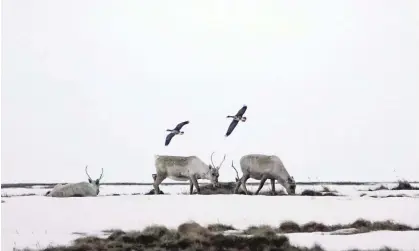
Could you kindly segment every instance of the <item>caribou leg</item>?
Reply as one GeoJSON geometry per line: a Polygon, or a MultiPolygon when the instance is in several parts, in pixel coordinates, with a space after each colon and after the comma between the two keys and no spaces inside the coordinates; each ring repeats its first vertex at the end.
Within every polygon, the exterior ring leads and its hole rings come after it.
{"type": "Polygon", "coordinates": [[[190,178],[189,182],[190,184],[190,194],[194,193],[193,192],[193,182],[190,178]]]}
{"type": "MultiPolygon", "coordinates": [[[[197,194],[200,194],[200,190],[197,179],[196,177],[192,177],[191,180],[193,184],[196,188],[197,194]]],[[[192,192],[191,193],[192,195],[192,192]]]]}
{"type": "Polygon", "coordinates": [[[275,196],[276,191],[275,193],[275,179],[270,179],[272,191],[272,192],[275,196]]]}
{"type": "Polygon", "coordinates": [[[160,192],[159,186],[166,177],[162,176],[161,176],[158,174],[157,173],[155,180],[153,176],[154,181],[153,185],[154,189],[154,193],[158,195],[160,192]]]}
{"type": "Polygon", "coordinates": [[[234,194],[237,194],[239,188],[242,183],[242,180],[241,182],[242,179],[239,179],[236,183],[236,185],[234,189],[234,194]]]}
{"type": "Polygon", "coordinates": [[[256,196],[260,191],[264,185],[265,181],[266,183],[267,177],[263,176],[260,183],[258,188],[256,192],[255,193],[256,196]]]}
{"type": "Polygon", "coordinates": [[[242,178],[242,187],[245,192],[246,196],[247,195],[249,194],[247,189],[246,187],[246,183],[249,178],[250,178],[250,174],[245,174],[247,175],[243,175],[242,178]]]}

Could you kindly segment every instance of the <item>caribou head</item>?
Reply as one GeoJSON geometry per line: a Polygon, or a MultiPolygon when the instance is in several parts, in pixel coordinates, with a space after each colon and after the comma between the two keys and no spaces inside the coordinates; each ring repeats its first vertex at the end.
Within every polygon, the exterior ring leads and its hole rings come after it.
{"type": "Polygon", "coordinates": [[[88,182],[96,187],[97,191],[97,194],[99,194],[99,189],[100,181],[103,177],[103,167],[102,170],[100,177],[94,181],[93,180],[88,173],[87,169],[88,165],[86,165],[85,170],[86,173],[88,177],[88,182]]]}
{"type": "Polygon", "coordinates": [[[289,176],[291,177],[288,177],[285,188],[286,188],[288,194],[295,194],[296,187],[296,183],[293,177],[294,176],[289,176]]]}
{"type": "Polygon", "coordinates": [[[209,168],[211,180],[213,184],[213,185],[215,188],[218,184],[219,170],[221,167],[224,161],[225,161],[226,155],[224,155],[224,157],[220,164],[217,167],[214,163],[212,158],[215,152],[214,151],[211,155],[211,160],[212,166],[210,163],[209,168]]]}

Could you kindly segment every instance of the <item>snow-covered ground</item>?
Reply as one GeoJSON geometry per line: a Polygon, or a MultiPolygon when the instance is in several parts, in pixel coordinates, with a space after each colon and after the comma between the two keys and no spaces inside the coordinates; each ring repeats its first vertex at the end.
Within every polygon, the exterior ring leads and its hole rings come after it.
{"type": "MultiPolygon", "coordinates": [[[[369,196],[374,196],[403,195],[419,197],[419,190],[402,190],[404,191],[392,190],[366,191],[369,189],[373,189],[383,185],[389,188],[397,187],[397,183],[379,183],[381,184],[365,185],[324,185],[332,191],[336,191],[340,194],[350,196],[359,196],[366,193],[369,196]]],[[[100,192],[99,196],[107,196],[115,194],[126,195],[130,195],[139,193],[142,194],[146,193],[153,189],[152,185],[102,185],[100,188],[100,192]]],[[[43,195],[48,191],[52,189],[44,186],[35,186],[32,188],[2,188],[1,191],[2,197],[33,194],[38,195],[43,195]]],[[[172,194],[189,193],[189,186],[184,184],[178,185],[165,185],[164,183],[160,185],[160,189],[166,193],[172,194]]],[[[304,190],[309,189],[319,191],[323,189],[323,185],[297,185],[296,193],[300,193],[304,190]]],[[[249,191],[256,191],[258,185],[254,185],[248,184],[247,186],[249,191]]],[[[267,181],[261,191],[270,191],[270,183],[267,181]]],[[[277,184],[276,188],[277,192],[283,188],[277,184]]],[[[415,186],[419,186],[419,184],[412,184],[415,186]]]]}
{"type": "MultiPolygon", "coordinates": [[[[99,197],[73,198],[55,198],[40,196],[46,193],[49,189],[43,187],[2,189],[2,198],[5,202],[1,204],[2,214],[2,250],[13,250],[13,248],[41,248],[53,244],[69,244],[71,240],[81,236],[75,233],[103,235],[101,231],[109,229],[140,230],[151,224],[160,224],[175,228],[182,223],[192,220],[204,225],[215,223],[230,224],[241,230],[251,225],[267,224],[277,226],[283,221],[292,220],[300,224],[315,221],[327,224],[350,223],[360,218],[371,220],[392,220],[412,226],[419,226],[419,190],[405,191],[382,190],[378,191],[363,191],[380,185],[326,185],[331,190],[336,190],[342,197],[277,196],[213,195],[183,195],[179,193],[188,191],[188,185],[161,186],[161,190],[172,195],[131,195],[135,193],[144,193],[150,191],[152,186],[136,186],[102,186],[99,197]],[[375,198],[369,196],[401,195],[408,195],[413,197],[375,198]],[[34,194],[39,196],[14,196],[13,195],[34,194]],[[105,196],[119,193],[122,196],[105,196]]],[[[351,235],[331,235],[327,233],[299,233],[287,234],[293,244],[308,246],[318,243],[328,250],[339,250],[352,248],[371,249],[387,246],[405,250],[419,250],[419,232],[412,231],[404,232],[378,231],[370,233],[351,235]]],[[[323,190],[321,185],[297,186],[297,193],[301,193],[304,189],[323,190]]],[[[255,191],[257,186],[248,186],[250,191],[255,191]]],[[[263,190],[271,189],[268,181],[263,190]]],[[[383,184],[391,188],[397,184],[383,184]]]]}

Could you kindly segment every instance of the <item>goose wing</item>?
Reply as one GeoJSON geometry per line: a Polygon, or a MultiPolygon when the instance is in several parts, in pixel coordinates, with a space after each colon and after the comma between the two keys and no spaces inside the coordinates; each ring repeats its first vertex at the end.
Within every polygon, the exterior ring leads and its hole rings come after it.
{"type": "Polygon", "coordinates": [[[241,116],[246,112],[247,108],[247,106],[245,105],[237,112],[236,116],[241,116]]]}
{"type": "Polygon", "coordinates": [[[184,125],[189,124],[189,121],[185,121],[180,123],[175,127],[174,131],[175,130],[179,131],[184,125]]]}
{"type": "Polygon", "coordinates": [[[230,124],[227,131],[226,135],[225,135],[226,137],[230,135],[237,125],[239,121],[235,120],[233,120],[230,124]]]}
{"type": "Polygon", "coordinates": [[[166,137],[165,144],[165,146],[169,145],[170,142],[173,137],[174,137],[175,133],[171,132],[173,133],[169,133],[166,137]]]}

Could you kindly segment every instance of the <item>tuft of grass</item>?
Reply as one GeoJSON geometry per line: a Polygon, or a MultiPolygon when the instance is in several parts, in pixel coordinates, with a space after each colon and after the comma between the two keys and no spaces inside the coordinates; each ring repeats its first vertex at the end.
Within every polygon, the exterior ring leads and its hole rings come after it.
{"type": "Polygon", "coordinates": [[[304,190],[301,194],[301,196],[340,196],[334,192],[321,192],[309,189],[304,190]]]}
{"type": "Polygon", "coordinates": [[[391,194],[389,195],[385,195],[383,196],[373,195],[369,197],[376,198],[387,198],[402,197],[413,197],[405,194],[391,194]]]}
{"type": "Polygon", "coordinates": [[[337,193],[337,191],[336,190],[332,190],[328,187],[324,185],[322,185],[322,192],[325,193],[337,193]]]}
{"type": "Polygon", "coordinates": [[[2,194],[1,197],[5,197],[7,198],[14,197],[29,196],[34,196],[37,194],[33,193],[28,193],[24,194],[18,194],[14,195],[2,194]]]}
{"type": "Polygon", "coordinates": [[[301,232],[301,227],[296,222],[290,221],[285,221],[281,223],[278,230],[283,233],[292,233],[301,232]]]}
{"type": "Polygon", "coordinates": [[[107,230],[102,230],[102,232],[106,234],[111,234],[119,231],[123,231],[119,229],[105,229],[107,230]]]}
{"type": "MultiPolygon", "coordinates": [[[[82,237],[75,240],[71,246],[53,246],[43,249],[45,251],[78,251],[101,250],[105,251],[128,250],[147,250],[145,251],[158,250],[164,251],[171,250],[229,250],[233,251],[244,250],[274,250],[307,251],[324,251],[323,247],[316,245],[308,248],[291,245],[288,238],[283,235],[278,235],[278,230],[291,232],[296,231],[314,231],[320,229],[327,230],[331,230],[337,227],[326,226],[320,223],[312,222],[305,224],[301,227],[296,223],[291,221],[283,222],[277,230],[268,225],[252,226],[244,231],[252,236],[225,235],[213,233],[208,229],[193,221],[181,224],[177,229],[170,229],[161,225],[152,225],[145,228],[141,231],[124,232],[120,230],[116,230],[111,235],[106,238],[100,238],[92,236],[82,237]]],[[[360,219],[352,223],[352,225],[361,228],[386,228],[391,225],[393,229],[405,229],[410,228],[403,225],[397,224],[387,221],[379,223],[360,219]]],[[[378,250],[394,251],[394,249],[384,247],[378,250]]],[[[348,227],[342,225],[338,227],[348,227]]]]}
{"type": "Polygon", "coordinates": [[[404,180],[400,180],[399,179],[398,184],[395,188],[390,189],[393,190],[419,190],[419,187],[415,187],[411,185],[408,181],[404,180]]]}
{"type": "Polygon", "coordinates": [[[197,223],[192,221],[193,222],[182,223],[184,224],[179,225],[178,229],[177,230],[178,234],[184,239],[186,240],[190,240],[204,242],[211,236],[214,235],[207,228],[203,227],[197,223]]]}
{"type": "Polygon", "coordinates": [[[276,236],[277,232],[277,231],[270,226],[268,225],[262,225],[258,226],[251,226],[247,228],[247,229],[243,231],[243,234],[251,235],[256,236],[260,236],[272,238],[272,237],[276,236]]]}
{"type": "Polygon", "coordinates": [[[47,247],[44,251],[105,250],[103,251],[114,250],[214,250],[230,250],[234,251],[239,250],[319,250],[317,249],[303,248],[292,246],[286,236],[277,236],[275,232],[271,230],[264,232],[259,231],[257,236],[250,237],[216,234],[211,233],[207,228],[203,227],[195,222],[187,222],[179,226],[177,230],[170,230],[163,226],[156,225],[147,227],[142,231],[131,232],[127,233],[120,231],[116,237],[113,234],[107,238],[87,237],[78,238],[71,246],[65,246],[47,247]]]}
{"type": "Polygon", "coordinates": [[[209,224],[206,228],[212,232],[222,232],[230,230],[235,230],[237,229],[230,225],[228,225],[218,223],[214,224],[209,224]]]}
{"type": "Polygon", "coordinates": [[[419,230],[419,228],[416,228],[395,222],[390,220],[382,221],[378,221],[372,222],[368,220],[362,219],[358,219],[350,224],[345,224],[325,225],[325,224],[312,221],[302,225],[300,225],[292,221],[286,221],[280,224],[279,228],[276,230],[280,233],[316,232],[330,232],[338,230],[349,229],[358,229],[352,234],[361,233],[376,231],[386,230],[393,231],[400,231],[419,230]]]}
{"type": "MultiPolygon", "coordinates": [[[[212,184],[208,184],[200,185],[200,191],[202,195],[208,195],[227,194],[233,194],[236,183],[234,182],[220,182],[215,188],[212,184]]],[[[182,194],[189,194],[189,189],[187,192],[183,192],[182,194]]],[[[193,193],[194,194],[196,194],[196,187],[193,193]]]]}
{"type": "Polygon", "coordinates": [[[301,232],[327,232],[332,231],[333,227],[331,226],[326,226],[325,224],[312,221],[313,222],[309,222],[301,226],[301,232]]]}
{"type": "Polygon", "coordinates": [[[124,231],[120,230],[115,230],[115,231],[111,233],[108,237],[108,240],[114,241],[115,240],[120,239],[120,237],[126,234],[124,231]]]}
{"type": "MultiPolygon", "coordinates": [[[[154,188],[152,189],[148,192],[143,195],[155,195],[155,191],[154,188]]],[[[159,195],[161,194],[165,194],[160,188],[159,195]]]]}
{"type": "Polygon", "coordinates": [[[385,190],[389,190],[389,188],[385,187],[387,186],[381,185],[380,186],[376,188],[371,188],[367,190],[370,191],[374,191],[385,190]]]}

